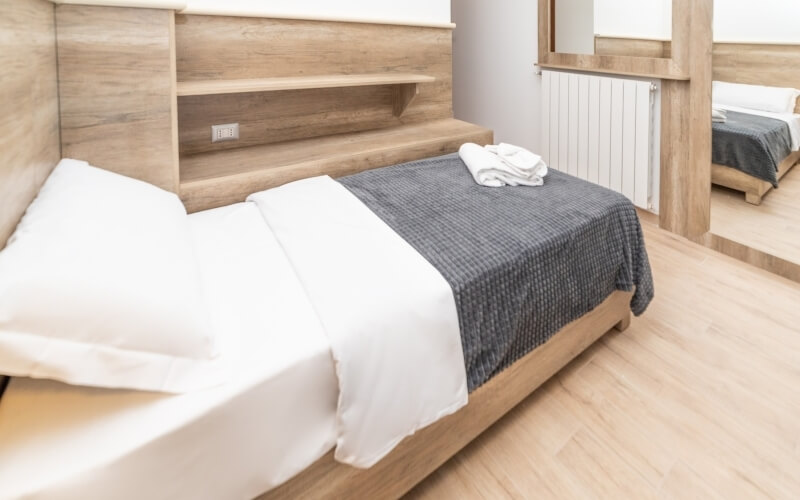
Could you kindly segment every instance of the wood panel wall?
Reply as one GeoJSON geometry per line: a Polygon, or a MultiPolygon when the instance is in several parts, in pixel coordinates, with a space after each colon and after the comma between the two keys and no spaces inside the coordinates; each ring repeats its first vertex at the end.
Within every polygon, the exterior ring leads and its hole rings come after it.
{"type": "Polygon", "coordinates": [[[58,87],[56,69],[56,41],[53,4],[45,0],[0,0],[0,39],[3,45],[0,56],[0,135],[3,144],[0,148],[0,248],[4,247],[22,215],[60,158],[58,99],[58,87]]]}
{"type": "Polygon", "coordinates": [[[374,129],[452,117],[452,33],[451,29],[354,23],[191,15],[177,15],[176,20],[177,64],[177,81],[215,80],[371,73],[409,73],[429,75],[436,78],[436,82],[420,84],[420,93],[400,118],[393,116],[391,87],[383,86],[186,97],[179,97],[180,154],[190,154],[374,129]],[[210,143],[210,125],[232,122],[240,123],[240,141],[210,143]]]}
{"type": "MultiPolygon", "coordinates": [[[[715,43],[713,57],[713,79],[723,81],[739,83],[785,87],[800,88],[800,45],[771,44],[723,43],[715,43]]],[[[800,99],[795,111],[800,114],[800,99]]]]}
{"type": "MultiPolygon", "coordinates": [[[[794,44],[717,42],[713,44],[712,65],[713,80],[759,85],[800,88],[800,45],[794,44]]],[[[595,37],[596,54],[609,55],[651,56],[655,53],[661,52],[667,56],[671,51],[671,43],[667,41],[648,40],[629,38],[595,37]]],[[[800,100],[795,112],[800,114],[800,100]]]]}
{"type": "Polygon", "coordinates": [[[608,37],[602,36],[595,36],[594,43],[596,55],[610,55],[640,57],[663,57],[667,58],[671,57],[671,41],[631,38],[608,37]]]}
{"type": "Polygon", "coordinates": [[[62,152],[64,156],[84,160],[98,167],[143,180],[176,193],[179,185],[174,52],[174,11],[164,10],[68,5],[59,5],[56,10],[58,49],[58,67],[61,101],[62,152]]]}

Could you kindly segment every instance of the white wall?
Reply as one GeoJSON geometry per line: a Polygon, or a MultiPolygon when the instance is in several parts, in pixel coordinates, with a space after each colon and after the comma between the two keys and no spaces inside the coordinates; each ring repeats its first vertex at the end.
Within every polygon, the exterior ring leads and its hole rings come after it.
{"type": "Polygon", "coordinates": [[[540,77],[536,75],[534,65],[538,58],[537,2],[532,0],[452,0],[452,17],[457,26],[454,32],[454,111],[457,118],[491,128],[495,131],[495,140],[517,144],[537,151],[539,139],[540,77]]]}
{"type": "Polygon", "coordinates": [[[800,1],[796,0],[716,0],[714,6],[714,41],[771,42],[800,43],[800,1]]]}
{"type": "MultiPolygon", "coordinates": [[[[714,41],[722,41],[800,43],[800,0],[714,0],[714,41]]],[[[671,0],[595,0],[595,34],[639,38],[671,38],[671,0]]]]}
{"type": "Polygon", "coordinates": [[[672,25],[672,18],[671,14],[672,0],[595,0],[595,15],[594,34],[606,36],[616,36],[636,38],[671,39],[672,25]]]}
{"type": "Polygon", "coordinates": [[[557,0],[555,6],[556,35],[555,46],[556,52],[560,52],[576,54],[594,54],[594,0],[557,0]]]}
{"type": "Polygon", "coordinates": [[[450,0],[405,0],[401,2],[394,0],[187,0],[187,8],[185,12],[223,12],[250,15],[262,14],[267,15],[304,18],[349,18],[371,20],[379,20],[388,22],[397,21],[428,24],[445,24],[451,22],[450,7],[450,0]]]}

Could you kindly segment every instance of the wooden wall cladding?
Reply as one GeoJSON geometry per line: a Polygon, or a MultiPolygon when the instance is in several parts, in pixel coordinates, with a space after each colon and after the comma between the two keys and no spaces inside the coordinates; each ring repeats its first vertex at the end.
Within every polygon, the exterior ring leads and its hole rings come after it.
{"type": "Polygon", "coordinates": [[[179,97],[180,148],[182,155],[329,135],[335,133],[354,132],[452,117],[452,33],[451,29],[314,21],[191,15],[176,15],[177,81],[221,80],[322,75],[383,73],[410,73],[434,76],[436,81],[419,85],[420,93],[400,118],[392,114],[392,86],[283,91],[279,92],[179,97]],[[210,125],[231,122],[240,122],[240,141],[211,144],[210,125]]]}
{"type": "MultiPolygon", "coordinates": [[[[750,84],[784,87],[800,88],[800,45],[728,43],[715,43],[713,54],[713,80],[750,84]]],[[[800,113],[800,101],[794,112],[800,113]]]]}
{"type": "Polygon", "coordinates": [[[0,38],[2,45],[0,53],[0,135],[2,142],[0,149],[0,248],[2,248],[24,212],[60,158],[58,99],[58,86],[56,70],[56,41],[53,4],[45,0],[1,0],[0,5],[0,38]]]}
{"type": "Polygon", "coordinates": [[[71,5],[59,5],[56,9],[61,106],[62,148],[64,156],[84,160],[99,167],[146,181],[168,190],[177,191],[179,182],[175,85],[174,40],[174,11],[161,10],[71,5]]]}
{"type": "MultiPolygon", "coordinates": [[[[713,80],[759,85],[800,88],[800,45],[792,44],[740,43],[718,42],[713,44],[712,62],[713,80]]],[[[627,38],[595,37],[596,53],[600,55],[625,55],[646,57],[658,53],[663,53],[666,58],[671,52],[670,41],[661,41],[627,38]]],[[[800,114],[800,101],[795,111],[800,114]]]]}
{"type": "Polygon", "coordinates": [[[595,54],[600,55],[615,55],[639,57],[671,58],[671,41],[643,39],[595,36],[595,54]]]}

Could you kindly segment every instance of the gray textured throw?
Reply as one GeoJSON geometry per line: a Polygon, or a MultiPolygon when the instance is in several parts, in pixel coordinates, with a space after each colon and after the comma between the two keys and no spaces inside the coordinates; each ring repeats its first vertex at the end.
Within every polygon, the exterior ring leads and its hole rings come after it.
{"type": "Polygon", "coordinates": [[[457,154],[364,172],[338,180],[437,268],[452,288],[458,312],[470,392],[546,341],[567,324],[597,307],[615,290],[635,291],[630,307],[637,316],[645,310],[655,293],[639,220],[633,205],[619,194],[556,171],[548,174],[543,187],[514,187],[492,188],[477,186],[457,154]]]}
{"type": "Polygon", "coordinates": [[[791,152],[791,138],[789,125],[783,121],[749,114],[728,111],[726,123],[712,123],[712,162],[731,167],[778,187],[777,171],[780,164],[791,152]]]}

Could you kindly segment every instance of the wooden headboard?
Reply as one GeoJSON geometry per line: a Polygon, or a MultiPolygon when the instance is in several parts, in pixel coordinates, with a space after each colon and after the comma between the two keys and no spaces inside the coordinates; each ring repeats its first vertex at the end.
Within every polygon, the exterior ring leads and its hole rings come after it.
{"type": "Polygon", "coordinates": [[[171,11],[60,4],[56,9],[62,145],[64,156],[71,157],[178,192],[190,213],[244,200],[248,194],[302,178],[323,174],[337,176],[456,151],[463,142],[492,142],[492,131],[452,118],[452,27],[374,24],[357,21],[334,21],[175,14],[171,11]],[[212,142],[212,125],[235,124],[239,125],[239,140],[212,142]]]}
{"type": "Polygon", "coordinates": [[[15,228],[22,215],[57,162],[60,158],[59,115],[54,7],[48,0],[3,0],[0,4],[0,37],[4,45],[0,53],[0,110],[0,136],[2,143],[0,147],[0,248],[4,247],[8,238],[15,228]]]}
{"type": "MultiPolygon", "coordinates": [[[[713,79],[723,81],[738,83],[785,87],[800,88],[800,44],[763,44],[741,43],[715,43],[713,55],[713,79]]],[[[800,113],[800,99],[794,112],[800,113]]]]}
{"type": "MultiPolygon", "coordinates": [[[[800,44],[729,42],[715,42],[713,49],[713,80],[747,84],[797,88],[800,89],[800,44]]],[[[668,57],[671,50],[669,41],[663,41],[596,36],[595,41],[596,54],[609,55],[624,55],[653,57],[655,53],[668,57]]],[[[795,111],[800,114],[800,99],[795,111]]]]}

